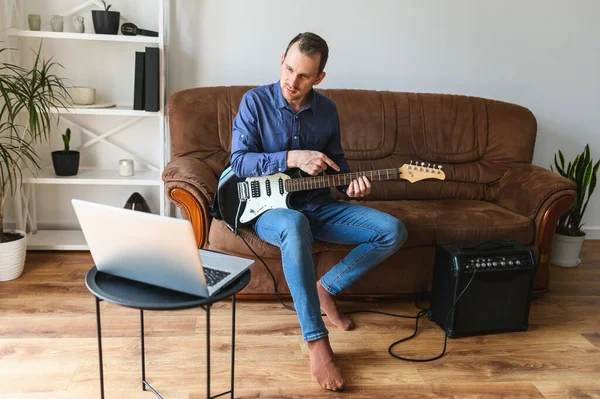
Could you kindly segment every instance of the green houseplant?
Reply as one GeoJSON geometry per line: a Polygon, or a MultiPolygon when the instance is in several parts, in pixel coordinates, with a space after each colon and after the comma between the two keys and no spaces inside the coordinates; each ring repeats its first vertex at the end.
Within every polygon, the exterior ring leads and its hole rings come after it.
{"type": "Polygon", "coordinates": [[[582,221],[590,199],[595,189],[597,181],[597,173],[600,166],[600,161],[594,163],[588,144],[582,153],[578,154],[572,161],[565,165],[565,158],[562,151],[558,150],[558,159],[556,153],[554,159],[554,166],[550,168],[564,177],[568,178],[576,183],[576,200],[574,206],[559,219],[556,230],[552,259],[552,263],[561,266],[575,266],[580,263],[579,256],[583,242],[585,238],[585,233],[582,229],[584,224],[582,221]]]}
{"type": "Polygon", "coordinates": [[[67,127],[66,133],[62,135],[62,138],[64,146],[63,150],[54,151],[51,153],[54,170],[57,176],[72,176],[77,174],[79,165],[80,153],[77,151],[70,150],[71,130],[67,127]]]}
{"type": "MultiPolygon", "coordinates": [[[[44,60],[40,57],[41,43],[34,60],[32,68],[26,68],[6,62],[0,62],[0,280],[6,280],[18,277],[22,273],[26,244],[26,235],[23,231],[8,232],[3,228],[5,200],[20,188],[24,171],[28,170],[33,173],[40,170],[35,145],[48,139],[51,131],[53,117],[52,108],[67,106],[66,80],[53,73],[59,65],[51,60],[44,60]],[[20,270],[13,262],[21,262],[20,270]],[[19,253],[13,253],[13,249],[19,253]]],[[[13,50],[2,46],[0,50],[0,57],[13,50]]]]}

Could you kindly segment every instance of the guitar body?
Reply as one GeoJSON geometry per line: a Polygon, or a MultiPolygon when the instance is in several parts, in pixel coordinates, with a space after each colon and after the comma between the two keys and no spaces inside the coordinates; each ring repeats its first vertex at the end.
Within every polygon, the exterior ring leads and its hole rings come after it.
{"type": "Polygon", "coordinates": [[[217,192],[219,199],[219,206],[223,220],[231,226],[237,226],[247,225],[267,210],[279,208],[290,208],[290,194],[285,189],[284,181],[290,179],[294,176],[299,174],[297,170],[291,170],[285,173],[279,173],[262,177],[237,178],[229,166],[223,173],[219,181],[217,192]]]}

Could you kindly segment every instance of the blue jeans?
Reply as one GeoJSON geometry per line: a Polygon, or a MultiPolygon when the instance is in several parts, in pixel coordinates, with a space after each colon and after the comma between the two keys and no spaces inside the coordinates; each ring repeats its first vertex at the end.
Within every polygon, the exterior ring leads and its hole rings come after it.
{"type": "Polygon", "coordinates": [[[408,236],[402,221],[386,213],[360,205],[343,202],[333,202],[313,211],[298,211],[290,209],[273,209],[266,212],[257,219],[253,227],[260,238],[280,248],[282,255],[283,270],[297,313],[304,341],[312,341],[325,337],[328,333],[322,318],[316,284],[316,279],[311,250],[314,239],[332,243],[357,245],[352,251],[321,278],[321,284],[331,295],[336,295],[359,279],[362,275],[395,253],[403,244],[408,236]]]}

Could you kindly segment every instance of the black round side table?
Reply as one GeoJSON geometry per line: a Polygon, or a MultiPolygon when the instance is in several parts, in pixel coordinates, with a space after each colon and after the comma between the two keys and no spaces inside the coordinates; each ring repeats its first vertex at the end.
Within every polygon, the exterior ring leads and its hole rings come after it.
{"type": "Polygon", "coordinates": [[[144,310],[175,310],[199,307],[205,311],[206,317],[207,392],[207,398],[215,398],[230,394],[230,399],[234,397],[235,328],[236,302],[236,294],[248,285],[251,275],[249,269],[214,295],[207,298],[192,295],[123,278],[98,271],[96,267],[92,267],[86,276],[86,286],[96,298],[96,312],[99,358],[101,398],[104,399],[104,384],[100,311],[99,304],[101,300],[140,310],[142,381],[142,390],[149,388],[157,397],[162,398],[146,380],[145,373],[144,326],[144,310]],[[231,361],[231,380],[230,391],[224,392],[214,396],[210,395],[210,309],[213,303],[227,298],[232,297],[232,338],[231,361]]]}

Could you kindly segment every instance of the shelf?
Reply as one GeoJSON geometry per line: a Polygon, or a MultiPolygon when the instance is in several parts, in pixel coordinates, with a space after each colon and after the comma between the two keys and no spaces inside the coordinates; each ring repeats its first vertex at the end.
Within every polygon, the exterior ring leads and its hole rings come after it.
{"type": "MultiPolygon", "coordinates": [[[[45,42],[43,54],[69,67],[68,78],[82,85],[93,86],[104,91],[92,107],[71,104],[71,100],[56,104],[49,111],[62,124],[51,130],[57,134],[68,126],[78,140],[70,149],[83,152],[78,174],[74,176],[56,176],[50,160],[50,147],[46,148],[38,161],[43,170],[23,170],[24,189],[17,190],[13,197],[15,226],[29,233],[28,250],[49,250],[90,251],[73,212],[62,213],[58,210],[73,209],[68,200],[78,194],[95,197],[97,191],[107,198],[121,198],[124,190],[127,194],[134,191],[149,192],[158,200],[158,214],[170,215],[171,208],[162,177],[164,167],[171,159],[170,138],[166,132],[167,102],[167,43],[170,0],[137,0],[127,2],[125,14],[135,16],[135,9],[145,8],[145,12],[135,22],[159,32],[159,37],[123,35],[120,30],[117,35],[96,34],[91,22],[91,11],[104,9],[99,0],[39,1],[34,6],[27,0],[7,0],[17,12],[7,14],[6,29],[2,31],[14,43],[15,51],[7,53],[9,63],[27,68],[31,62],[30,46],[37,50],[37,43],[45,42]],[[158,49],[159,100],[160,111],[133,110],[133,99],[135,60],[134,53],[147,48],[158,49]],[[119,161],[122,157],[133,159],[135,163],[135,175],[128,177],[119,176],[119,161]],[[36,12],[44,18],[41,31],[30,31],[27,19],[28,12],[36,12]],[[86,16],[86,33],[74,33],[70,23],[74,14],[86,16]],[[63,15],[65,32],[51,32],[48,15],[63,15]],[[148,140],[148,145],[135,147],[139,140],[148,140]],[[114,107],[98,108],[109,103],[116,103],[114,107]],[[111,68],[97,67],[107,63],[111,68]],[[34,235],[28,232],[40,228],[34,235]]],[[[128,22],[122,14],[121,23],[128,22]]]]}
{"type": "Polygon", "coordinates": [[[37,233],[28,233],[27,250],[89,250],[88,246],[82,231],[72,230],[38,230],[37,233]]]}
{"type": "Polygon", "coordinates": [[[58,184],[81,185],[100,185],[153,186],[158,186],[162,185],[162,181],[159,172],[146,170],[136,171],[134,176],[128,177],[122,177],[118,175],[117,169],[113,170],[90,169],[88,170],[80,170],[78,174],[74,176],[70,176],[62,177],[56,176],[52,170],[39,172],[36,177],[27,177],[23,179],[23,183],[40,184],[58,184]]]}
{"type": "Polygon", "coordinates": [[[45,31],[34,31],[12,28],[8,30],[8,36],[19,37],[31,37],[57,39],[85,40],[100,41],[131,42],[135,43],[158,44],[160,43],[160,37],[138,36],[114,35],[87,33],[57,32],[45,31]]]}
{"type": "Polygon", "coordinates": [[[133,110],[133,105],[117,105],[116,107],[106,108],[81,108],[77,107],[67,108],[52,108],[52,113],[65,114],[94,115],[126,116],[160,116],[161,112],[152,112],[140,110],[133,110]]]}

